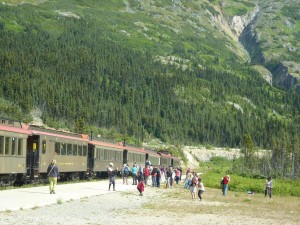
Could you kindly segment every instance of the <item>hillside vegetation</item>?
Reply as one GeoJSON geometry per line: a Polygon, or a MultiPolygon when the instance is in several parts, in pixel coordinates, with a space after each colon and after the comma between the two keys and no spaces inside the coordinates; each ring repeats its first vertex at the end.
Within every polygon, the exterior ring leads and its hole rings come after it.
{"type": "MultiPolygon", "coordinates": [[[[2,116],[15,118],[27,122],[32,120],[32,112],[37,112],[44,123],[50,126],[68,128],[77,132],[90,132],[116,139],[124,139],[133,144],[140,144],[149,137],[155,137],[177,145],[199,143],[230,147],[245,145],[247,156],[251,156],[253,147],[245,142],[247,138],[253,142],[253,146],[274,149],[273,161],[280,164],[279,171],[294,176],[299,173],[299,154],[300,97],[295,91],[287,92],[272,86],[252,67],[248,53],[238,41],[238,34],[230,27],[229,20],[235,15],[241,16],[252,12],[257,8],[252,1],[210,1],[166,0],[156,1],[120,0],[102,1],[91,0],[83,1],[60,0],[58,1],[5,1],[0,6],[0,103],[0,111],[2,116]]],[[[297,12],[293,23],[298,27],[297,12]]],[[[260,53],[264,50],[264,45],[259,45],[260,53]]],[[[296,34],[291,31],[289,38],[296,34]]]]}

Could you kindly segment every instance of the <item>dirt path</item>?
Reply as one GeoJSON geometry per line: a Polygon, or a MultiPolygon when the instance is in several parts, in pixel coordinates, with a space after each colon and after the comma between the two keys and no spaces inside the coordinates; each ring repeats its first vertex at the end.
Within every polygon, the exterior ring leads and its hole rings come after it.
{"type": "MultiPolygon", "coordinates": [[[[183,189],[183,183],[170,189],[147,187],[146,186],[144,196],[139,196],[137,190],[119,191],[78,200],[73,200],[66,202],[58,202],[57,204],[26,210],[20,210],[15,212],[9,211],[0,213],[0,225],[13,224],[62,224],[66,225],[81,224],[96,224],[100,225],[113,224],[134,224],[153,225],[180,224],[184,225],[189,224],[256,224],[264,225],[275,224],[299,224],[300,218],[299,214],[300,210],[300,203],[299,198],[274,196],[272,201],[267,200],[263,195],[253,195],[249,196],[245,193],[237,193],[229,192],[227,197],[223,197],[220,190],[207,188],[204,193],[202,203],[197,199],[192,201],[189,190],[183,189]]],[[[117,185],[124,185],[119,180],[117,185]]]]}

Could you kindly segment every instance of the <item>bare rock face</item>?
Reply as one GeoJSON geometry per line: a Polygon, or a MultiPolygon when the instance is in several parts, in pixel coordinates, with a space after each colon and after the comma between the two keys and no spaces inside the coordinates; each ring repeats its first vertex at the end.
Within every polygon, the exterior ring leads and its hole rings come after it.
{"type": "Polygon", "coordinates": [[[280,63],[277,68],[273,73],[274,77],[274,82],[277,84],[282,86],[288,90],[292,88],[295,88],[300,95],[300,87],[299,83],[300,79],[300,65],[294,62],[285,62],[287,61],[280,63]]]}
{"type": "Polygon", "coordinates": [[[259,10],[257,7],[252,13],[241,16],[233,16],[231,19],[230,18],[228,24],[229,22],[230,27],[237,36],[239,37],[247,26],[249,25],[252,20],[253,22],[253,20],[259,11],[259,10]]]}
{"type": "Polygon", "coordinates": [[[32,122],[31,120],[30,125],[34,125],[41,126],[45,125],[43,123],[42,117],[41,119],[42,115],[42,111],[39,109],[34,109],[36,110],[32,110],[30,114],[31,114],[32,118],[32,122]]]}
{"type": "Polygon", "coordinates": [[[241,156],[240,149],[229,149],[221,148],[207,149],[203,147],[187,146],[185,146],[184,150],[184,154],[185,154],[188,160],[191,164],[197,164],[199,163],[198,160],[201,162],[209,161],[212,157],[223,157],[231,160],[235,158],[239,158],[241,156]]]}

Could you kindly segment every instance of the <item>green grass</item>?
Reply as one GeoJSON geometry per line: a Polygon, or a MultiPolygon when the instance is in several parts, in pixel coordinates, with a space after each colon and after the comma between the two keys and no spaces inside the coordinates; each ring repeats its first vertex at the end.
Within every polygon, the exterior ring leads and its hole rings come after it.
{"type": "MultiPolygon", "coordinates": [[[[240,175],[234,174],[229,174],[232,166],[232,161],[219,157],[214,157],[211,162],[208,162],[204,164],[200,164],[200,172],[204,174],[200,176],[203,178],[203,181],[207,187],[216,188],[221,188],[220,182],[222,177],[228,174],[232,177],[229,185],[229,190],[231,191],[242,192],[247,193],[249,190],[253,192],[260,193],[264,193],[265,185],[265,178],[257,179],[249,177],[245,177],[240,175]]],[[[273,194],[281,196],[293,196],[300,197],[300,180],[292,180],[279,178],[272,180],[273,188],[273,194]]]]}

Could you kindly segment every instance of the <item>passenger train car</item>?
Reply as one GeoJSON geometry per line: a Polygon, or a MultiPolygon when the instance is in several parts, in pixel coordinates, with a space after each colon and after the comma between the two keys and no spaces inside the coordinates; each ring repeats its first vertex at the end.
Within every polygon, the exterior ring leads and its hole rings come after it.
{"type": "Polygon", "coordinates": [[[10,185],[13,182],[18,179],[17,176],[21,176],[25,173],[27,165],[26,164],[27,144],[27,140],[31,133],[20,123],[15,122],[1,119],[0,128],[0,186],[10,185]]]}
{"type": "Polygon", "coordinates": [[[87,135],[81,135],[40,128],[35,126],[29,126],[29,131],[31,132],[31,136],[28,137],[27,144],[27,175],[32,180],[42,175],[42,178],[46,178],[47,169],[51,159],[55,158],[58,163],[60,174],[62,180],[72,180],[76,179],[83,178],[87,170],[87,157],[89,140],[87,135]]]}
{"type": "Polygon", "coordinates": [[[170,155],[128,145],[122,142],[116,143],[112,143],[93,139],[87,135],[83,134],[78,134],[42,128],[37,126],[28,125],[6,119],[2,119],[0,123],[0,186],[13,185],[22,185],[23,183],[44,182],[47,180],[47,168],[51,159],[56,159],[59,168],[61,180],[69,180],[88,179],[98,177],[106,173],[108,164],[113,161],[115,167],[121,169],[124,163],[131,166],[135,163],[139,165],[144,164],[148,158],[154,165],[174,166],[179,165],[180,159],[170,155]]]}

